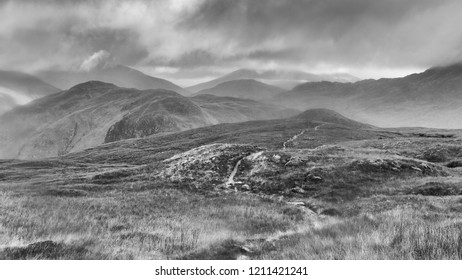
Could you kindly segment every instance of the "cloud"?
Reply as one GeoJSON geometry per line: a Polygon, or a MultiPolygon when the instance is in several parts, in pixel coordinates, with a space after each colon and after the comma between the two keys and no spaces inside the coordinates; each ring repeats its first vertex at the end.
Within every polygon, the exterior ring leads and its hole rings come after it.
{"type": "Polygon", "coordinates": [[[317,72],[348,71],[363,77],[400,74],[462,59],[462,18],[458,15],[462,9],[462,1],[454,0],[235,0],[109,0],[105,1],[83,0],[74,1],[66,0],[18,0],[10,1],[0,0],[0,67],[30,72],[47,69],[78,69],[85,60],[102,50],[111,53],[115,62],[143,69],[177,69],[170,74],[182,78],[214,72],[220,73],[245,67],[260,68],[287,68],[317,72]]]}
{"type": "Polygon", "coordinates": [[[91,71],[97,68],[103,68],[109,63],[111,58],[111,54],[105,50],[100,50],[89,57],[83,61],[79,68],[80,71],[87,72],[91,71]]]}

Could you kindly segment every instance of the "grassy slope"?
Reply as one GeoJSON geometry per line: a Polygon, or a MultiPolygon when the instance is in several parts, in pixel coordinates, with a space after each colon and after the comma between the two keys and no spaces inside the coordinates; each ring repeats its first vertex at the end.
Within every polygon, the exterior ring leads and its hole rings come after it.
{"type": "MultiPolygon", "coordinates": [[[[117,142],[61,158],[38,161],[0,161],[0,246],[0,258],[105,259],[225,258],[300,259],[460,259],[462,250],[461,220],[462,169],[446,168],[447,164],[462,158],[460,132],[453,138],[439,138],[436,134],[449,132],[403,129],[399,131],[368,129],[348,129],[331,123],[315,130],[319,122],[263,121],[238,124],[228,124],[142,139],[117,142]],[[236,180],[243,180],[251,186],[251,191],[227,189],[222,187],[198,188],[189,182],[164,180],[158,174],[167,167],[164,159],[199,146],[217,142],[252,144],[263,148],[266,159],[258,162],[244,161],[236,176],[236,180]],[[307,130],[285,150],[281,149],[282,143],[302,130],[307,130]],[[260,172],[257,168],[259,163],[267,165],[271,175],[260,172]],[[415,170],[423,163],[430,165],[428,171],[415,170]],[[310,180],[310,175],[322,176],[322,181],[310,180]],[[289,202],[303,202],[305,207],[293,205],[289,202]],[[399,165],[399,171],[394,170],[393,160],[399,165]],[[52,243],[35,243],[51,239],[52,243]]],[[[223,171],[218,179],[224,182],[236,162],[225,162],[223,171]]],[[[197,176],[201,180],[210,185],[206,176],[197,176]]],[[[206,172],[199,167],[193,172],[206,172]]]]}

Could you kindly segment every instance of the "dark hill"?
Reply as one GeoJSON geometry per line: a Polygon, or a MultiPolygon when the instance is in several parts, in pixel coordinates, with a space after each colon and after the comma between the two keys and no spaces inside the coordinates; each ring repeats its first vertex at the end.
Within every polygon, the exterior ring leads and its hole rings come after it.
{"type": "Polygon", "coordinates": [[[373,128],[373,126],[355,121],[348,118],[332,110],[326,109],[311,109],[303,112],[293,117],[292,119],[297,120],[314,121],[326,123],[337,124],[353,128],[373,128]]]}

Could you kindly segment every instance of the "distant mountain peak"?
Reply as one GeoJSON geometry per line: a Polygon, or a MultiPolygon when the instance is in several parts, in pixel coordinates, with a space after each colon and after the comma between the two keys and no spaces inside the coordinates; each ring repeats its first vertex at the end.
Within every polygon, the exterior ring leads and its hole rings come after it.
{"type": "Polygon", "coordinates": [[[106,88],[113,88],[117,87],[117,86],[111,83],[108,83],[100,81],[92,80],[93,81],[89,81],[78,84],[70,88],[70,90],[81,89],[92,89],[105,87],[106,88]]]}
{"type": "Polygon", "coordinates": [[[102,68],[96,67],[87,72],[83,71],[51,71],[39,72],[38,75],[44,79],[58,85],[62,88],[70,88],[77,84],[95,80],[113,84],[121,87],[130,88],[134,88],[142,90],[151,89],[163,89],[172,90],[185,95],[189,95],[190,93],[179,86],[167,80],[150,76],[142,72],[124,65],[116,64],[111,64],[102,68]]]}
{"type": "Polygon", "coordinates": [[[213,88],[219,84],[233,80],[251,79],[271,85],[280,87],[288,90],[299,84],[306,82],[323,81],[332,81],[346,83],[359,81],[360,79],[350,74],[346,73],[322,74],[319,75],[301,71],[291,70],[280,70],[276,69],[264,70],[260,70],[241,68],[218,78],[204,83],[189,87],[188,90],[196,93],[206,89],[213,88]]]}
{"type": "Polygon", "coordinates": [[[268,99],[279,93],[283,92],[284,90],[280,88],[263,83],[253,79],[239,79],[237,80],[226,81],[215,86],[209,89],[207,89],[197,92],[198,95],[211,94],[211,95],[233,97],[258,100],[268,99]]]}

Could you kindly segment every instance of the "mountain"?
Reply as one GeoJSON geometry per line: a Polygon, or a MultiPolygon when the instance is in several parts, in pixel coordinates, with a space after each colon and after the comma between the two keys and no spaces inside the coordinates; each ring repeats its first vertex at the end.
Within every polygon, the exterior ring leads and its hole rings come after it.
{"type": "Polygon", "coordinates": [[[31,100],[45,96],[49,94],[55,93],[61,90],[31,75],[19,72],[9,71],[0,71],[0,115],[16,106],[25,104],[31,101],[31,100]]]}
{"type": "Polygon", "coordinates": [[[234,80],[227,82],[222,83],[212,88],[203,90],[196,93],[199,95],[204,94],[209,94],[217,96],[225,96],[243,98],[258,100],[268,99],[279,93],[283,92],[284,90],[280,88],[262,83],[252,79],[248,79],[246,80],[234,80]]]}
{"type": "Polygon", "coordinates": [[[181,87],[169,81],[147,75],[139,71],[123,65],[106,65],[103,67],[97,67],[89,71],[46,71],[38,72],[37,75],[43,79],[64,89],[67,89],[77,84],[95,80],[114,84],[120,87],[133,88],[142,90],[153,89],[162,89],[171,90],[184,95],[189,95],[189,92],[181,87]]]}
{"type": "Polygon", "coordinates": [[[273,70],[259,71],[248,69],[240,69],[233,72],[213,80],[193,86],[186,88],[190,91],[196,93],[206,89],[212,88],[222,83],[235,80],[252,79],[286,89],[290,89],[299,84],[311,81],[323,81],[350,82],[354,82],[360,79],[347,73],[318,75],[299,71],[287,71],[273,70]]]}
{"type": "Polygon", "coordinates": [[[283,116],[293,116],[294,112],[274,105],[263,104],[250,100],[236,99],[208,96],[202,96],[191,99],[172,91],[161,89],[142,90],[122,88],[104,82],[90,81],[73,87],[67,90],[39,99],[4,114],[0,119],[0,130],[3,136],[0,140],[0,158],[39,158],[62,155],[73,151],[77,151],[105,143],[126,139],[142,137],[155,134],[179,131],[216,124],[223,122],[235,122],[259,119],[270,119],[283,116]]]}
{"type": "Polygon", "coordinates": [[[185,97],[175,92],[162,89],[152,90],[143,90],[120,88],[115,85],[101,82],[92,81],[75,86],[68,90],[39,99],[5,114],[0,120],[0,130],[9,137],[1,143],[0,154],[4,157],[13,157],[28,158],[54,156],[95,146],[107,142],[136,137],[141,137],[155,133],[177,131],[212,124],[201,108],[185,97]]]}
{"type": "Polygon", "coordinates": [[[277,104],[283,104],[301,109],[321,107],[333,109],[353,118],[371,123],[375,125],[388,127],[395,126],[420,126],[440,128],[462,128],[462,63],[448,66],[431,68],[422,73],[414,74],[401,78],[359,81],[355,83],[315,82],[301,84],[290,91],[277,95],[273,101],[277,104]]]}
{"type": "Polygon", "coordinates": [[[163,160],[175,154],[206,145],[217,143],[240,144],[259,146],[266,149],[281,149],[285,147],[310,148],[342,142],[384,137],[388,138],[396,135],[396,133],[388,132],[363,123],[356,122],[330,110],[320,109],[311,109],[293,116],[294,117],[269,120],[262,120],[233,123],[226,123],[167,134],[156,134],[141,139],[127,140],[111,143],[68,155],[64,158],[86,162],[100,162],[142,164],[163,160]]]}

